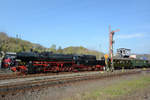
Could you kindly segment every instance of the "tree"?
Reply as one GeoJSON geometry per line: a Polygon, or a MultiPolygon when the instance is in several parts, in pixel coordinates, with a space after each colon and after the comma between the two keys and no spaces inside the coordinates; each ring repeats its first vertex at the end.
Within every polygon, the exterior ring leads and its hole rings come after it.
{"type": "Polygon", "coordinates": [[[56,53],[56,45],[54,44],[49,48],[49,52],[50,51],[54,53],[56,53]]]}
{"type": "Polygon", "coordinates": [[[61,47],[62,46],[59,46],[57,52],[57,53],[61,53],[59,54],[63,53],[63,51],[61,47]]]}

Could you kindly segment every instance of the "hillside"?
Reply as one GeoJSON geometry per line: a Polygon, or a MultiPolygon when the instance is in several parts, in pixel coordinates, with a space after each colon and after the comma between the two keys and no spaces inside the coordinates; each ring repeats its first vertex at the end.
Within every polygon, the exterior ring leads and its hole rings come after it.
{"type": "Polygon", "coordinates": [[[0,51],[11,52],[17,52],[24,51],[28,51],[32,48],[33,48],[38,51],[39,51],[46,49],[42,46],[41,45],[32,43],[28,41],[22,40],[18,38],[9,37],[6,33],[2,32],[0,32],[0,51]]]}
{"type": "Polygon", "coordinates": [[[103,55],[104,57],[104,53],[93,50],[90,50],[81,46],[79,47],[71,47],[73,46],[65,48],[63,50],[64,55],[65,54],[83,54],[96,55],[97,59],[100,59],[103,55]]]}
{"type": "Polygon", "coordinates": [[[30,51],[31,47],[34,51],[42,52],[40,51],[51,51],[55,53],[73,54],[86,54],[95,55],[98,57],[96,58],[101,58],[104,54],[101,52],[96,51],[94,50],[90,50],[81,46],[77,47],[75,47],[71,46],[63,49],[59,46],[57,50],[56,47],[56,45],[52,45],[50,48],[46,48],[42,46],[39,44],[32,43],[28,41],[23,40],[18,38],[9,37],[6,33],[2,32],[0,32],[0,51],[9,52],[15,52],[26,51],[30,51]]]}

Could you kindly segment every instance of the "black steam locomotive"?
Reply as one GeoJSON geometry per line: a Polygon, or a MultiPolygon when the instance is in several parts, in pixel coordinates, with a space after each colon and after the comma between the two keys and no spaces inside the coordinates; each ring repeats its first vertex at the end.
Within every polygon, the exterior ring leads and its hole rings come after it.
{"type": "Polygon", "coordinates": [[[6,65],[10,67],[11,67],[12,71],[17,71],[17,70],[22,72],[29,73],[33,73],[50,72],[55,72],[74,71],[97,70],[102,70],[105,65],[105,64],[104,60],[96,60],[96,56],[92,55],[85,55],[67,54],[56,54],[49,52],[44,52],[40,53],[36,52],[18,52],[20,53],[16,53],[16,57],[11,60],[5,59],[6,61],[11,61],[9,62],[7,62],[6,65]],[[12,63],[13,60],[13,65],[10,66],[7,63],[11,63],[12,63]]]}

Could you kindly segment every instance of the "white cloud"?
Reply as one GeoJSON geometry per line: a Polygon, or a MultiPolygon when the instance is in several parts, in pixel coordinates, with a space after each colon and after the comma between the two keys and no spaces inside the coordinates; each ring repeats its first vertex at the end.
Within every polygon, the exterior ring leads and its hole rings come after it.
{"type": "Polygon", "coordinates": [[[118,35],[117,34],[116,39],[126,39],[137,38],[144,37],[146,35],[143,33],[137,33],[133,34],[124,34],[118,35]]]}

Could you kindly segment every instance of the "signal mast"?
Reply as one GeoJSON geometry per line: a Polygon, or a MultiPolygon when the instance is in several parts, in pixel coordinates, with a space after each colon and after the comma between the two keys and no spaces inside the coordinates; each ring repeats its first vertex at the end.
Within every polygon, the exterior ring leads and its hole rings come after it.
{"type": "Polygon", "coordinates": [[[114,31],[111,30],[111,26],[109,26],[109,56],[111,60],[111,71],[115,70],[114,69],[113,60],[113,46],[114,42],[113,37],[116,31],[117,32],[121,30],[119,29],[118,29],[114,31]]]}

